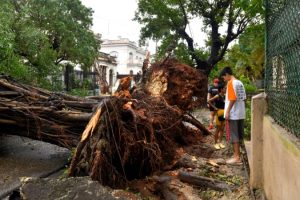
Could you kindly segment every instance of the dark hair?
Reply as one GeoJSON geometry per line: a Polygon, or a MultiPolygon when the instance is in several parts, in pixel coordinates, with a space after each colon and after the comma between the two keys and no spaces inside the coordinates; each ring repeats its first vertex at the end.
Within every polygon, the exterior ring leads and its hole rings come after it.
{"type": "Polygon", "coordinates": [[[222,69],[220,73],[220,77],[221,77],[227,74],[229,75],[233,75],[233,73],[231,67],[226,67],[222,69]]]}
{"type": "Polygon", "coordinates": [[[224,84],[223,83],[219,83],[218,88],[218,90],[220,93],[223,88],[224,90],[224,84]]]}

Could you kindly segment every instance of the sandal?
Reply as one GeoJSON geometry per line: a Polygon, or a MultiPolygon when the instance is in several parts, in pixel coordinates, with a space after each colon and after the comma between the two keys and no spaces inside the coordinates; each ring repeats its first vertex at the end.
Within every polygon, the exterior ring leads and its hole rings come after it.
{"type": "Polygon", "coordinates": [[[226,147],[223,143],[219,143],[219,147],[223,149],[224,148],[226,147]]]}
{"type": "Polygon", "coordinates": [[[219,144],[220,143],[218,143],[214,145],[214,148],[218,150],[221,148],[219,144]]]}
{"type": "Polygon", "coordinates": [[[229,158],[231,159],[226,160],[226,164],[235,165],[242,165],[242,163],[240,159],[233,158],[229,158]]]}

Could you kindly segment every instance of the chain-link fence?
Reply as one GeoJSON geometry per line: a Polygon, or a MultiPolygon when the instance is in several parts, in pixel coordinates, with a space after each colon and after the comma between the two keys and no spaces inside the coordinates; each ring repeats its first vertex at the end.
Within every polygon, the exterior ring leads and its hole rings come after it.
{"type": "Polygon", "coordinates": [[[284,127],[297,136],[300,137],[300,0],[266,0],[266,55],[267,61],[266,66],[265,87],[268,97],[269,114],[277,121],[277,123],[284,127]]]}

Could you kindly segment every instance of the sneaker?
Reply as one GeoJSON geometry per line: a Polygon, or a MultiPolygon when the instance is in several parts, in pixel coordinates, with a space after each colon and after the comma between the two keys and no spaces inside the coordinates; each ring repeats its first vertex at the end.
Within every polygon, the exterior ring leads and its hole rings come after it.
{"type": "Polygon", "coordinates": [[[208,130],[214,129],[213,128],[213,124],[210,124],[208,128],[208,130]]]}
{"type": "Polygon", "coordinates": [[[226,164],[235,165],[242,165],[242,164],[241,160],[235,158],[231,158],[227,160],[226,159],[226,164]]]}
{"type": "Polygon", "coordinates": [[[223,149],[224,148],[226,147],[223,143],[219,143],[219,147],[223,149]]]}
{"type": "Polygon", "coordinates": [[[214,148],[218,150],[220,149],[219,143],[218,143],[214,145],[214,148]]]}

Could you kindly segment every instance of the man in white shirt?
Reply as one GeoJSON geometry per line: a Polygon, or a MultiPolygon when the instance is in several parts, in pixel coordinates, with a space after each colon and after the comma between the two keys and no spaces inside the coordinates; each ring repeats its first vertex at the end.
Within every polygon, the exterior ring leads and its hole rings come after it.
{"type": "Polygon", "coordinates": [[[243,83],[234,77],[231,67],[225,67],[220,73],[220,77],[227,81],[227,85],[225,103],[224,116],[227,121],[227,128],[230,132],[229,137],[230,135],[230,141],[233,145],[234,154],[232,158],[226,161],[226,163],[231,164],[241,164],[240,151],[240,143],[243,139],[244,129],[245,109],[245,105],[246,95],[243,83]]]}

